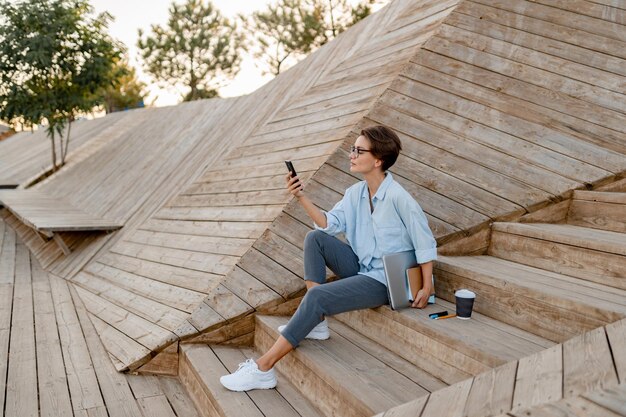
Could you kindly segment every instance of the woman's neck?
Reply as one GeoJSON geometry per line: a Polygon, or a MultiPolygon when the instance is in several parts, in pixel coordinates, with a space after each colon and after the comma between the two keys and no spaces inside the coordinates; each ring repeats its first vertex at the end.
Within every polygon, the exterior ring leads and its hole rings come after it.
{"type": "Polygon", "coordinates": [[[371,199],[373,198],[381,184],[385,178],[385,173],[379,170],[375,170],[364,175],[364,178],[367,184],[369,192],[370,198],[371,199]]]}

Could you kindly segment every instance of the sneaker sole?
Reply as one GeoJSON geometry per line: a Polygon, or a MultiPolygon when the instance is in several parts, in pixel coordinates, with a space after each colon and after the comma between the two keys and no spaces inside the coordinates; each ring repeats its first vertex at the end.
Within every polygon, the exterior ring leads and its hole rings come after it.
{"type": "Polygon", "coordinates": [[[249,386],[251,385],[245,386],[229,386],[221,381],[220,381],[224,387],[232,391],[239,392],[254,390],[259,389],[273,389],[277,386],[277,382],[262,384],[263,385],[249,386]]]}

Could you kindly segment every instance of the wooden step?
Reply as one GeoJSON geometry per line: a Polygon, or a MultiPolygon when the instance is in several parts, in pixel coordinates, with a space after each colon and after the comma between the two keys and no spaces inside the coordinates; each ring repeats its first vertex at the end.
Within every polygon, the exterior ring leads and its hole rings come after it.
{"type": "Polygon", "coordinates": [[[626,317],[626,291],[575,278],[490,256],[454,257],[440,256],[435,266],[436,286],[437,296],[454,303],[454,292],[461,288],[467,288],[477,293],[474,307],[475,311],[556,342],[562,342],[576,335],[626,317]]]}
{"type": "Polygon", "coordinates": [[[446,310],[451,314],[455,313],[455,305],[437,297],[437,302],[422,309],[406,309],[394,311],[387,306],[345,313],[335,316],[339,320],[447,383],[452,384],[554,345],[554,342],[478,313],[473,313],[471,320],[461,320],[454,318],[443,320],[431,320],[429,314],[446,310]]]}
{"type": "MultiPolygon", "coordinates": [[[[284,379],[288,379],[312,402],[318,405],[324,415],[342,417],[370,416],[413,399],[428,395],[429,392],[443,388],[446,384],[427,372],[409,363],[378,344],[368,339],[331,318],[329,322],[331,331],[331,338],[325,341],[307,340],[303,341],[298,348],[279,361],[276,368],[283,374],[279,386],[284,379]]],[[[257,324],[255,334],[255,346],[261,351],[266,351],[272,345],[279,335],[277,327],[288,322],[288,317],[266,316],[257,316],[257,324]]]]}
{"type": "Polygon", "coordinates": [[[260,390],[245,392],[232,392],[223,387],[219,380],[221,376],[235,371],[240,363],[251,357],[257,358],[259,355],[251,348],[237,348],[221,346],[212,346],[201,344],[181,344],[180,357],[179,377],[197,408],[206,417],[257,417],[270,416],[293,417],[320,417],[324,416],[282,375],[278,375],[279,382],[276,388],[271,390],[260,390]]]}
{"type": "Polygon", "coordinates": [[[551,271],[626,290],[626,234],[571,225],[555,224],[511,223],[494,223],[488,255],[494,256],[551,271]]]}
{"type": "Polygon", "coordinates": [[[623,233],[626,233],[626,193],[579,191],[574,191],[568,214],[567,223],[574,225],[623,233]]]}

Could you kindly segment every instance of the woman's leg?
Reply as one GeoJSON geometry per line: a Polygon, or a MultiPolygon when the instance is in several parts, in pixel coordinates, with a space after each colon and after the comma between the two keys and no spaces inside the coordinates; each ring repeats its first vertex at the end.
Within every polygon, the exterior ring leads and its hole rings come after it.
{"type": "Polygon", "coordinates": [[[335,315],[344,312],[375,307],[389,303],[386,285],[364,275],[356,275],[315,287],[308,291],[298,309],[281,335],[267,353],[257,360],[257,364],[260,370],[265,371],[270,369],[283,357],[295,348],[320,321],[319,317],[335,315]]]}
{"type": "MultiPolygon", "coordinates": [[[[305,281],[308,291],[314,287],[326,283],[326,266],[341,278],[352,276],[358,273],[359,268],[358,259],[349,245],[332,236],[320,231],[316,230],[308,233],[305,238],[304,245],[304,269],[305,281]]],[[[295,348],[284,336],[280,336],[274,344],[257,362],[259,369],[264,371],[273,367],[275,363],[295,348]]],[[[313,327],[324,319],[321,315],[313,327]]]]}
{"type": "Polygon", "coordinates": [[[338,314],[344,312],[380,306],[389,302],[386,286],[372,278],[362,275],[356,275],[312,288],[306,294],[297,310],[282,333],[283,337],[295,348],[317,324],[321,322],[323,317],[338,314]]]}
{"type": "Polygon", "coordinates": [[[304,278],[308,290],[312,287],[326,282],[326,266],[340,278],[352,276],[357,274],[359,270],[358,258],[349,245],[341,241],[335,237],[318,230],[315,230],[308,233],[305,238],[304,245],[304,278]]]}

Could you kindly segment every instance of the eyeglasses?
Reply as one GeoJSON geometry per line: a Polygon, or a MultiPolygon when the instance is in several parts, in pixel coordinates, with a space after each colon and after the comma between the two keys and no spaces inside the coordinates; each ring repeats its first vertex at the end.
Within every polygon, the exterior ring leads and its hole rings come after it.
{"type": "Polygon", "coordinates": [[[356,154],[358,159],[358,156],[366,152],[371,154],[371,150],[369,150],[361,148],[355,146],[351,146],[350,149],[350,155],[357,153],[356,154]]]}

